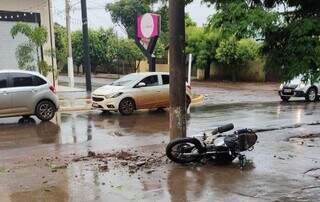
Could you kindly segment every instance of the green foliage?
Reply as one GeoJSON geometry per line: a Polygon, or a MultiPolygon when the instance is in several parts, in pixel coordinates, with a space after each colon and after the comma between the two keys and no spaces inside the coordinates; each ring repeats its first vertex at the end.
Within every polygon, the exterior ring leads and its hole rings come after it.
{"type": "Polygon", "coordinates": [[[113,22],[123,26],[125,29],[129,37],[134,39],[135,37],[135,27],[136,17],[137,15],[147,13],[151,11],[150,4],[151,3],[153,3],[149,1],[137,0],[120,0],[113,3],[108,3],[106,6],[106,11],[111,13],[112,20],[113,22]]]}
{"type": "Polygon", "coordinates": [[[190,15],[187,13],[185,16],[185,27],[193,27],[197,26],[196,22],[194,22],[190,15]]]}
{"type": "Polygon", "coordinates": [[[35,60],[34,56],[37,55],[38,59],[38,65],[39,71],[45,75],[48,73],[47,66],[43,65],[45,63],[39,58],[39,54],[38,51],[47,41],[48,34],[47,30],[43,27],[33,27],[29,24],[20,22],[18,22],[11,28],[10,32],[13,38],[15,38],[19,33],[24,35],[28,38],[29,42],[24,44],[19,45],[16,51],[16,55],[19,67],[22,69],[31,70],[35,70],[35,60]],[[35,53],[36,50],[36,55],[35,53]]]}
{"type": "Polygon", "coordinates": [[[56,23],[55,22],[54,28],[55,42],[55,46],[56,50],[55,53],[57,61],[58,67],[60,69],[67,65],[67,58],[68,56],[67,51],[68,53],[67,46],[67,33],[66,28],[56,23]]]}
{"type": "Polygon", "coordinates": [[[210,21],[210,26],[214,28],[220,28],[227,36],[234,35],[238,38],[249,37],[260,38],[264,39],[264,45],[263,52],[266,56],[266,70],[275,70],[280,73],[284,81],[290,80],[299,75],[304,75],[304,79],[314,82],[320,80],[320,71],[319,52],[320,46],[319,42],[320,36],[320,0],[202,0],[205,2],[210,3],[215,6],[218,11],[216,15],[213,15],[210,21]],[[281,12],[274,12],[277,10],[281,10],[281,12]]]}
{"type": "Polygon", "coordinates": [[[216,52],[216,57],[219,62],[228,65],[239,65],[237,64],[241,62],[241,60],[239,57],[238,59],[238,42],[236,38],[234,37],[230,37],[230,38],[221,42],[216,52]]]}
{"type": "Polygon", "coordinates": [[[233,35],[239,39],[244,38],[263,38],[266,29],[277,22],[279,16],[274,12],[268,11],[264,9],[261,5],[248,4],[246,0],[236,0],[234,1],[216,1],[221,3],[216,7],[218,8],[217,13],[211,16],[209,20],[209,27],[213,29],[220,29],[224,36],[228,37],[233,35]]]}
{"type": "Polygon", "coordinates": [[[282,13],[283,22],[277,26],[272,26],[267,30],[264,51],[267,56],[266,69],[275,69],[280,72],[284,81],[287,81],[299,75],[303,75],[305,80],[309,80],[315,82],[320,80],[320,32],[320,1],[316,0],[307,0],[303,1],[291,0],[281,0],[277,1],[271,0],[266,1],[266,6],[271,8],[277,5],[277,3],[282,3],[288,7],[295,8],[287,12],[282,13]]]}
{"type": "Polygon", "coordinates": [[[228,67],[233,69],[233,78],[234,82],[236,80],[236,76],[238,72],[240,67],[242,67],[250,61],[254,60],[259,56],[259,52],[260,46],[258,43],[253,40],[249,39],[242,39],[238,41],[235,37],[231,37],[226,40],[221,41],[221,42],[219,46],[216,51],[216,59],[221,63],[227,66],[228,67]]]}
{"type": "MultiPolygon", "coordinates": [[[[112,46],[113,43],[110,42],[115,38],[115,33],[110,29],[100,29],[98,30],[90,30],[89,32],[90,50],[89,56],[90,55],[92,67],[94,71],[97,66],[106,66],[110,65],[113,59],[113,57],[109,57],[115,55],[114,51],[116,50],[112,46]]],[[[73,33],[72,34],[72,42],[74,62],[79,66],[84,63],[83,62],[84,51],[83,48],[83,36],[81,31],[77,31],[73,33]]]]}
{"type": "Polygon", "coordinates": [[[53,67],[49,66],[47,62],[43,60],[42,60],[38,62],[38,66],[41,74],[45,76],[47,76],[50,71],[52,68],[53,67]]]}
{"type": "Polygon", "coordinates": [[[36,70],[35,66],[35,57],[34,59],[35,54],[36,54],[34,45],[30,43],[25,43],[19,45],[16,50],[16,56],[19,68],[23,69],[24,70],[34,71],[36,70]]]}
{"type": "Polygon", "coordinates": [[[216,51],[216,57],[219,62],[228,65],[232,66],[232,67],[244,65],[247,61],[253,60],[257,58],[259,54],[259,49],[260,47],[258,43],[253,40],[249,39],[241,39],[239,42],[235,37],[231,37],[226,40],[223,40],[220,44],[216,51]]]}
{"type": "Polygon", "coordinates": [[[115,60],[119,62],[124,62],[135,68],[134,70],[133,68],[134,73],[136,71],[138,67],[136,67],[135,63],[136,61],[140,61],[145,58],[144,57],[142,53],[135,43],[134,40],[130,39],[118,39],[114,45],[116,51],[115,60]]]}
{"type": "Polygon", "coordinates": [[[191,27],[187,27],[186,31],[187,35],[187,40],[186,53],[192,53],[194,58],[195,67],[200,69],[205,68],[213,61],[215,60],[215,55],[216,49],[218,46],[220,38],[220,33],[217,31],[208,32],[203,28],[192,26],[191,27]]]}
{"type": "MultiPolygon", "coordinates": [[[[90,51],[90,55],[93,71],[96,71],[97,68],[102,68],[107,71],[118,66],[121,63],[129,64],[131,67],[135,67],[135,60],[140,60],[144,57],[141,52],[135,44],[135,42],[131,39],[122,39],[117,36],[112,29],[100,29],[98,30],[89,30],[90,51]]],[[[75,65],[80,66],[83,62],[83,40],[81,31],[77,31],[72,33],[72,38],[73,54],[75,65]]]]}
{"type": "Polygon", "coordinates": [[[13,38],[18,34],[20,33],[25,35],[30,41],[30,42],[34,43],[37,48],[41,47],[43,45],[47,42],[48,33],[46,29],[43,27],[33,27],[30,25],[26,23],[18,22],[12,27],[10,31],[13,38]]]}

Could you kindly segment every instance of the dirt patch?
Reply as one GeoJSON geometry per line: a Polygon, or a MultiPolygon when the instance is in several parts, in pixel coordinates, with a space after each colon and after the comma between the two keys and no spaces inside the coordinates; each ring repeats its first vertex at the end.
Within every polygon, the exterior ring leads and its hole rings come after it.
{"type": "Polygon", "coordinates": [[[318,121],[316,122],[315,122],[304,124],[297,124],[285,126],[278,127],[268,128],[260,128],[254,129],[252,130],[256,133],[267,132],[281,130],[290,129],[294,129],[299,128],[306,125],[309,126],[313,126],[320,125],[320,122],[318,121]]]}
{"type": "Polygon", "coordinates": [[[89,151],[87,156],[78,157],[73,159],[72,162],[90,161],[93,160],[100,162],[98,166],[100,172],[105,172],[109,171],[108,162],[112,162],[112,168],[122,167],[126,167],[130,174],[136,173],[138,171],[143,171],[148,174],[153,173],[157,167],[167,163],[167,159],[165,155],[161,152],[151,152],[147,153],[129,150],[125,151],[126,150],[121,150],[121,151],[109,153],[97,153],[89,151]]]}
{"type": "Polygon", "coordinates": [[[320,145],[320,133],[316,133],[316,134],[311,133],[311,134],[300,135],[291,137],[287,139],[288,142],[293,143],[300,145],[304,145],[308,147],[319,147],[320,145]]]}
{"type": "Polygon", "coordinates": [[[292,129],[299,128],[304,125],[302,124],[297,124],[293,125],[279,127],[271,128],[266,128],[254,129],[253,131],[256,133],[267,132],[281,130],[288,129],[292,129]]]}

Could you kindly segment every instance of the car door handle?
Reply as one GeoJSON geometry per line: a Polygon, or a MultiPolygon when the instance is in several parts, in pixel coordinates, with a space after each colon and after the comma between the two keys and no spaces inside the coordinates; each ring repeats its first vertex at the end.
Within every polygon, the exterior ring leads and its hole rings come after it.
{"type": "Polygon", "coordinates": [[[7,91],[3,91],[2,94],[4,95],[8,95],[8,92],[7,91]]]}
{"type": "Polygon", "coordinates": [[[36,89],[32,89],[32,92],[35,93],[38,91],[36,89]]]}

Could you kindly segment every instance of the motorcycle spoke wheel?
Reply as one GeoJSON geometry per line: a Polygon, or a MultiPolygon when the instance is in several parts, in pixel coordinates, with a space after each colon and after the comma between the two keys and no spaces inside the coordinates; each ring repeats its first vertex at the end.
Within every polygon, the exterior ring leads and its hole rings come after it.
{"type": "Polygon", "coordinates": [[[188,162],[193,162],[197,160],[198,158],[197,154],[199,154],[199,152],[196,147],[193,143],[183,143],[185,144],[180,144],[173,147],[172,148],[171,153],[174,158],[179,159],[179,160],[187,163],[188,162]]]}

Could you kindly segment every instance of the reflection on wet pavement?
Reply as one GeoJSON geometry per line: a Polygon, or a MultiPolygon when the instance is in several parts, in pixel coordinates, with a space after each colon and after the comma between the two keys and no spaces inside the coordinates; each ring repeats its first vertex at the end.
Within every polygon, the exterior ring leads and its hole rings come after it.
{"type": "MultiPolygon", "coordinates": [[[[27,124],[16,124],[19,120],[14,118],[8,119],[2,119],[5,123],[1,124],[0,139],[0,149],[26,147],[38,144],[78,144],[90,142],[90,146],[97,146],[115,148],[133,146],[140,143],[149,144],[155,144],[167,140],[169,129],[169,112],[143,111],[128,117],[115,113],[108,114],[97,112],[59,113],[53,122],[43,123],[38,122],[27,124]]],[[[233,122],[237,128],[272,128],[297,124],[310,123],[320,121],[320,110],[317,103],[292,102],[288,104],[276,103],[252,104],[240,104],[196,107],[191,110],[191,114],[188,123],[188,135],[192,136],[201,133],[206,130],[228,123],[233,122]]]]}
{"type": "MultiPolygon", "coordinates": [[[[319,151],[319,138],[316,134],[310,137],[306,143],[300,144],[300,140],[298,135],[319,133],[319,126],[306,125],[302,127],[259,133],[259,141],[254,151],[246,155],[254,163],[244,170],[240,170],[237,162],[227,166],[217,166],[209,164],[204,166],[193,165],[189,166],[182,166],[169,163],[156,168],[153,173],[148,174],[144,171],[130,174],[125,167],[117,167],[104,172],[99,171],[97,162],[85,161],[70,164],[67,168],[52,172],[46,160],[46,156],[55,155],[59,157],[73,153],[83,153],[89,150],[102,151],[108,151],[114,149],[134,148],[143,146],[141,150],[148,151],[159,147],[160,143],[168,141],[169,123],[169,112],[152,112],[145,111],[136,113],[132,116],[125,117],[116,113],[108,114],[93,111],[81,113],[59,113],[53,122],[41,123],[35,119],[35,123],[18,124],[19,118],[1,119],[0,132],[0,201],[64,201],[140,201],[233,201],[318,201],[320,190],[319,172],[316,168],[320,168],[319,151]]],[[[273,128],[320,121],[320,114],[319,103],[292,102],[287,104],[282,103],[246,104],[194,107],[188,121],[188,132],[190,136],[222,124],[233,122],[237,128],[273,128]]],[[[108,167],[112,168],[112,162],[108,162],[108,167]]],[[[164,152],[161,145],[158,152],[164,152]]]]}

